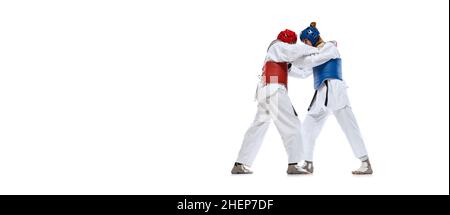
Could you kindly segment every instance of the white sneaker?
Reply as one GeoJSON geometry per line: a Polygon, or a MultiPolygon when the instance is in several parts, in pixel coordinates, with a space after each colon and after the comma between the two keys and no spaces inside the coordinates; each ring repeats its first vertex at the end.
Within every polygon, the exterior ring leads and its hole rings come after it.
{"type": "Polygon", "coordinates": [[[370,160],[364,160],[366,161],[362,161],[360,168],[354,171],[352,171],[352,174],[357,175],[362,175],[373,174],[373,169],[372,171],[371,165],[369,161],[370,160]]]}
{"type": "Polygon", "coordinates": [[[301,167],[297,165],[288,165],[287,174],[310,174],[309,172],[305,170],[301,167]]]}
{"type": "Polygon", "coordinates": [[[232,174],[251,174],[253,173],[249,168],[242,164],[235,163],[231,171],[232,174]]]}
{"type": "Polygon", "coordinates": [[[312,174],[314,170],[313,163],[312,161],[304,161],[303,166],[302,164],[302,169],[306,171],[311,174],[312,174]]]}

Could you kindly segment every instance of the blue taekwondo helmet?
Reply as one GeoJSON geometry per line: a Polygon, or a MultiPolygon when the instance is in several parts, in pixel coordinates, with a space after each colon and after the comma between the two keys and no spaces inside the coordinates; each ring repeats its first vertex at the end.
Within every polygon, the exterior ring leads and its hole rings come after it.
{"type": "Polygon", "coordinates": [[[307,39],[311,42],[314,47],[318,41],[320,37],[320,33],[316,27],[315,28],[316,24],[315,22],[312,22],[309,27],[308,27],[301,32],[300,36],[300,40],[307,39]]]}

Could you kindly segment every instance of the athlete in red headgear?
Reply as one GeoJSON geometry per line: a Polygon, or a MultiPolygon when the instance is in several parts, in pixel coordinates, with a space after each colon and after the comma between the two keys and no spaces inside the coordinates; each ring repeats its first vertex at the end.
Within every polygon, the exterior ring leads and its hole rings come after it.
{"type": "Polygon", "coordinates": [[[296,164],[301,161],[302,148],[301,124],[293,107],[287,93],[288,81],[288,75],[295,72],[288,72],[291,63],[298,59],[302,58],[306,61],[312,61],[318,64],[323,63],[315,60],[320,50],[302,43],[296,45],[297,35],[292,31],[287,29],[279,33],[278,37],[269,46],[265,60],[260,82],[257,89],[256,98],[258,102],[257,112],[254,121],[246,133],[237,159],[232,169],[232,174],[249,174],[253,172],[247,168],[252,165],[271,121],[273,120],[282,138],[288,157],[288,174],[303,174],[308,173],[296,164]]]}

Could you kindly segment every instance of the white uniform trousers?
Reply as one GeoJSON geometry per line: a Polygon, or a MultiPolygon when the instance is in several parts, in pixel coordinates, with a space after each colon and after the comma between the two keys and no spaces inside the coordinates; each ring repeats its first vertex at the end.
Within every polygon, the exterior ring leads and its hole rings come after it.
{"type": "Polygon", "coordinates": [[[301,124],[288,96],[286,88],[280,87],[268,97],[262,99],[258,99],[258,103],[257,112],[254,121],[245,134],[243,142],[236,161],[244,164],[250,166],[252,165],[261,146],[266,133],[271,121],[273,121],[282,138],[288,157],[288,163],[296,163],[301,161],[301,155],[303,154],[302,147],[301,124]]]}
{"type": "Polygon", "coordinates": [[[334,114],[350,145],[354,154],[358,158],[360,158],[367,155],[367,151],[359,128],[355,117],[352,111],[347,94],[347,86],[344,81],[338,80],[328,80],[328,103],[325,107],[325,101],[327,97],[327,87],[324,83],[317,93],[315,100],[307,114],[302,127],[302,133],[304,136],[304,149],[303,159],[309,161],[313,161],[313,153],[316,140],[326,120],[330,114],[334,114]]]}

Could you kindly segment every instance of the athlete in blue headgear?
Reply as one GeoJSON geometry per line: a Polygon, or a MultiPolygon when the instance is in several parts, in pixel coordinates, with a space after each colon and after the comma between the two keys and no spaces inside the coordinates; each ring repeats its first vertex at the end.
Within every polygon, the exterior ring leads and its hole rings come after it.
{"type": "Polygon", "coordinates": [[[301,124],[288,96],[288,76],[302,78],[309,76],[306,72],[297,68],[305,67],[310,68],[317,66],[329,61],[329,59],[338,57],[337,54],[330,56],[330,52],[326,52],[331,44],[321,49],[309,46],[302,43],[296,44],[297,38],[296,34],[289,30],[284,30],[278,35],[277,40],[273,41],[269,46],[262,73],[261,80],[258,84],[255,98],[258,102],[258,109],[254,121],[246,133],[236,161],[231,171],[232,174],[251,174],[252,172],[249,168],[253,163],[260,148],[265,134],[271,122],[273,121],[279,132],[285,145],[288,156],[288,174],[310,174],[297,164],[302,160],[303,139],[301,135],[301,124]],[[306,63],[303,65],[298,65],[294,63],[297,59],[301,59],[301,63],[306,63]]]}
{"type": "MultiPolygon", "coordinates": [[[[351,108],[347,93],[347,86],[342,77],[341,64],[341,60],[334,41],[334,45],[329,45],[330,42],[325,43],[321,38],[315,22],[312,22],[309,27],[303,30],[300,35],[300,40],[305,44],[327,50],[328,56],[335,56],[322,65],[311,68],[303,67],[302,70],[309,70],[309,74],[313,73],[315,93],[312,100],[302,127],[302,132],[304,136],[304,155],[305,162],[302,168],[313,174],[313,153],[315,142],[329,114],[333,113],[345,134],[352,148],[354,155],[361,160],[362,163],[360,168],[352,172],[354,174],[371,174],[373,173],[366,149],[356,120],[351,108]]],[[[300,58],[294,65],[308,65],[308,62],[302,62],[300,58]]]]}

